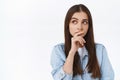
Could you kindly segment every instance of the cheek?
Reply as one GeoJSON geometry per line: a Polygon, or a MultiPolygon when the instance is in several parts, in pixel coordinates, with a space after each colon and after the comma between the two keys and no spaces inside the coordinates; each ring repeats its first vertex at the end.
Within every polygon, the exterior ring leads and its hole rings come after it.
{"type": "Polygon", "coordinates": [[[74,27],[70,25],[69,27],[69,31],[72,36],[74,35],[75,28],[74,27]]]}
{"type": "Polygon", "coordinates": [[[84,30],[85,34],[88,32],[88,28],[87,26],[84,30]]]}

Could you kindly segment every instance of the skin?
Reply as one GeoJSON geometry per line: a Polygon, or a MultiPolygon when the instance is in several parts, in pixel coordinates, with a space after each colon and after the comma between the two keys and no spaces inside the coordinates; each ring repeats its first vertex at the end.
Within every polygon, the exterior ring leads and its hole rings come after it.
{"type": "Polygon", "coordinates": [[[73,74],[73,66],[74,56],[76,52],[78,49],[79,48],[84,46],[84,43],[86,43],[85,39],[83,38],[86,34],[88,30],[88,25],[89,27],[88,22],[88,18],[86,13],[84,12],[78,12],[74,13],[70,21],[69,25],[69,29],[70,33],[73,37],[71,39],[71,48],[65,62],[63,66],[63,70],[68,74],[73,74]]]}
{"type": "Polygon", "coordinates": [[[88,30],[88,18],[86,13],[84,12],[77,12],[75,13],[74,13],[70,21],[69,26],[69,30],[71,35],[73,36],[71,40],[72,42],[71,41],[72,46],[71,44],[71,50],[75,52],[77,51],[79,47],[83,47],[84,46],[84,42],[85,44],[86,42],[83,37],[85,36],[88,30]]]}

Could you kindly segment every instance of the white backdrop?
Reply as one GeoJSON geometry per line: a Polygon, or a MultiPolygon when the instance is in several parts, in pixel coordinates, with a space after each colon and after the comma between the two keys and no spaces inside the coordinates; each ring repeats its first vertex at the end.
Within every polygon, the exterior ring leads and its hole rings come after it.
{"type": "Polygon", "coordinates": [[[120,1],[118,0],[87,0],[0,0],[0,80],[53,80],[52,76],[51,75],[51,71],[52,69],[50,65],[50,57],[53,46],[59,43],[64,42],[64,19],[67,11],[72,5],[81,3],[86,5],[90,10],[93,18],[94,29],[95,39],[96,42],[104,44],[108,52],[108,55],[112,65],[115,72],[115,80],[120,80],[120,49],[120,36],[119,38],[120,30],[120,8],[119,10],[120,4],[119,6],[120,1]]]}

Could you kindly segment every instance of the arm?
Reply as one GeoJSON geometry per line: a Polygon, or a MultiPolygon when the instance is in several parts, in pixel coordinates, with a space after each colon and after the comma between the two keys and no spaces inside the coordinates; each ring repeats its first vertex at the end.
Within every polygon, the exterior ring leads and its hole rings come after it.
{"type": "MultiPolygon", "coordinates": [[[[65,57],[64,53],[60,47],[61,46],[55,46],[53,49],[51,57],[51,65],[53,69],[52,71],[52,75],[54,79],[55,80],[72,80],[72,74],[70,74],[66,73],[63,69],[63,64],[64,66],[65,60],[64,61],[65,57]]],[[[66,59],[66,61],[67,61],[67,60],[66,59]]],[[[68,61],[69,61],[69,60],[68,59],[68,61]]],[[[68,68],[68,70],[69,70],[69,69],[68,68]]]]}
{"type": "Polygon", "coordinates": [[[78,32],[80,33],[76,33],[71,39],[71,48],[68,55],[64,65],[63,68],[64,71],[69,74],[73,74],[73,66],[74,58],[75,54],[79,47],[83,47],[84,46],[84,42],[85,44],[86,42],[82,36],[81,37],[82,32],[78,32]]]}
{"type": "Polygon", "coordinates": [[[106,47],[103,47],[102,52],[102,59],[101,72],[101,79],[99,80],[114,80],[114,72],[111,64],[108,58],[106,49],[104,48],[106,47]]]}
{"type": "Polygon", "coordinates": [[[68,55],[66,60],[63,60],[63,55],[65,59],[65,54],[63,50],[62,50],[60,46],[58,46],[54,47],[53,52],[52,50],[51,63],[53,69],[52,74],[54,79],[57,80],[72,80],[73,74],[72,76],[73,72],[73,66],[74,56],[79,47],[83,47],[85,42],[86,42],[83,38],[83,37],[77,35],[83,34],[82,33],[83,32],[77,33],[76,33],[74,37],[71,38],[71,42],[72,40],[71,44],[71,48],[68,55]]]}
{"type": "Polygon", "coordinates": [[[63,68],[64,71],[69,74],[73,74],[73,67],[74,55],[76,54],[72,54],[76,52],[72,51],[70,51],[64,65],[63,68]]]}

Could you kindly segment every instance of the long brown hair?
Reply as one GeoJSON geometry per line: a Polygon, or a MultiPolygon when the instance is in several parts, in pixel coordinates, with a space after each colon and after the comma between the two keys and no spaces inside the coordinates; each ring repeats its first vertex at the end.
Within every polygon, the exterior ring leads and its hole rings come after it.
{"type": "MultiPolygon", "coordinates": [[[[64,26],[64,30],[65,44],[65,54],[67,58],[69,52],[71,48],[71,40],[72,36],[69,31],[69,25],[71,18],[75,12],[81,12],[81,11],[86,13],[88,17],[88,20],[89,26],[87,34],[84,36],[84,38],[86,41],[85,46],[88,52],[88,63],[86,67],[87,67],[89,73],[92,73],[92,77],[95,78],[100,78],[101,74],[100,73],[100,69],[97,59],[96,55],[96,51],[94,39],[93,30],[93,26],[91,14],[88,8],[82,4],[77,4],[79,5],[75,5],[71,7],[68,11],[66,15],[64,26]]],[[[80,74],[80,76],[83,72],[82,67],[81,69],[80,58],[78,53],[77,51],[74,57],[73,70],[73,76],[78,75],[76,74],[80,74]]]]}

